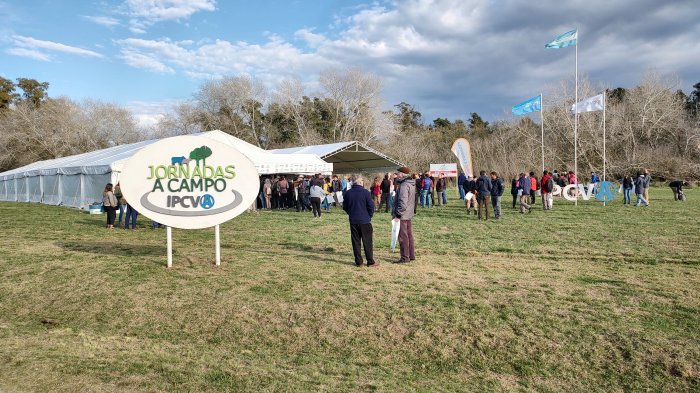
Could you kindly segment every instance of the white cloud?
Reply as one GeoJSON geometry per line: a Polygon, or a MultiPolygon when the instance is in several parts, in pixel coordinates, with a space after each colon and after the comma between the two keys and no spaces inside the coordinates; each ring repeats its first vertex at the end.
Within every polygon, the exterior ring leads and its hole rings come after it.
{"type": "Polygon", "coordinates": [[[45,61],[50,61],[50,57],[46,54],[35,50],[23,48],[10,48],[6,50],[7,54],[18,56],[31,58],[36,60],[45,61]]]}
{"type": "Polygon", "coordinates": [[[171,112],[174,107],[182,101],[177,100],[164,100],[160,101],[130,101],[125,106],[132,114],[140,127],[149,128],[153,126],[167,114],[171,112]]]}
{"type": "MultiPolygon", "coordinates": [[[[616,86],[626,86],[636,82],[645,69],[656,67],[662,72],[681,72],[694,79],[695,57],[700,51],[700,9],[689,3],[641,2],[634,0],[571,2],[564,3],[548,0],[537,3],[523,3],[518,0],[491,2],[475,0],[396,0],[353,9],[351,14],[337,17],[329,33],[306,27],[296,30],[293,39],[303,41],[295,45],[270,31],[263,43],[221,40],[190,42],[176,42],[165,39],[157,40],[128,39],[117,41],[123,53],[130,53],[130,65],[158,72],[180,72],[194,78],[208,78],[229,74],[247,73],[267,81],[275,81],[288,75],[311,79],[321,70],[330,67],[358,67],[372,71],[386,78],[385,96],[390,103],[404,101],[418,105],[428,121],[436,117],[465,117],[472,111],[494,116],[520,100],[538,93],[549,84],[573,76],[573,48],[546,51],[543,44],[573,26],[571,16],[575,14],[581,37],[579,49],[579,69],[594,79],[616,86]]],[[[215,9],[214,2],[201,0],[192,3],[183,1],[152,1],[138,9],[150,11],[151,17],[141,16],[141,30],[154,20],[183,20],[198,11],[215,9]],[[153,5],[165,3],[180,9],[166,12],[153,5]]]]}
{"type": "Polygon", "coordinates": [[[15,35],[13,37],[15,46],[18,48],[22,48],[39,52],[37,49],[41,49],[58,52],[88,57],[103,58],[104,56],[96,52],[51,41],[40,40],[30,37],[15,35]]]}
{"type": "Polygon", "coordinates": [[[123,14],[130,18],[129,23],[129,30],[137,34],[142,34],[146,33],[146,29],[156,23],[166,21],[181,21],[189,19],[194,14],[201,11],[216,11],[216,2],[213,0],[126,0],[121,7],[123,14]]]}
{"type": "Polygon", "coordinates": [[[84,16],[82,17],[94,23],[104,26],[108,27],[112,27],[116,26],[120,24],[119,20],[111,17],[103,16],[84,16]]]}
{"type": "Polygon", "coordinates": [[[161,73],[172,74],[176,71],[161,62],[153,55],[138,52],[127,49],[122,49],[119,57],[123,59],[127,64],[133,67],[161,73]]]}

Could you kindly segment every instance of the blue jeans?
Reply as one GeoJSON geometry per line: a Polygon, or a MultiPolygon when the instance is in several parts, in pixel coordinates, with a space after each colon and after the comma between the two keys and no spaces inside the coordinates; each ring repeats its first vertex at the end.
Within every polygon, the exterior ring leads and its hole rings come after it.
{"type": "Polygon", "coordinates": [[[260,192],[258,196],[258,198],[261,204],[262,209],[264,209],[268,208],[266,205],[266,200],[264,192],[260,192]]]}
{"type": "Polygon", "coordinates": [[[431,204],[429,193],[429,190],[421,190],[421,194],[420,201],[421,207],[425,207],[426,203],[429,208],[431,204]]]}
{"type": "Polygon", "coordinates": [[[637,201],[636,206],[638,206],[643,203],[646,207],[647,206],[649,205],[648,201],[645,200],[643,194],[636,194],[637,198],[637,201]]]}
{"type": "Polygon", "coordinates": [[[631,188],[629,189],[625,189],[623,190],[624,194],[624,200],[623,204],[631,204],[631,198],[632,190],[631,188]]]}
{"type": "Polygon", "coordinates": [[[127,206],[126,204],[119,204],[119,214],[118,219],[117,226],[120,226],[121,225],[123,216],[126,210],[127,206]]]}
{"type": "Polygon", "coordinates": [[[327,211],[330,211],[330,204],[326,198],[327,197],[324,197],[321,204],[322,208],[327,211]]]}
{"type": "Polygon", "coordinates": [[[464,199],[466,195],[463,185],[459,185],[458,187],[460,198],[460,200],[464,200],[464,199]]]}
{"type": "Polygon", "coordinates": [[[437,193],[438,195],[437,194],[438,204],[441,200],[442,204],[446,204],[447,202],[447,192],[448,191],[444,190],[437,193]]]}
{"type": "Polygon", "coordinates": [[[136,227],[136,223],[138,215],[138,213],[131,205],[127,204],[126,216],[125,225],[125,229],[129,229],[129,224],[131,221],[131,229],[135,229],[136,227]]]}

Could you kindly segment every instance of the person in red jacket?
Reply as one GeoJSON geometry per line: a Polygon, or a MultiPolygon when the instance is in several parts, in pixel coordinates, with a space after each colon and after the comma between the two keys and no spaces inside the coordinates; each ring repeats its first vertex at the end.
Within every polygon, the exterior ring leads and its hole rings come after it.
{"type": "Polygon", "coordinates": [[[554,180],[552,176],[549,172],[545,170],[542,177],[540,182],[540,186],[542,198],[543,210],[551,210],[553,203],[553,194],[554,180]]]}
{"type": "Polygon", "coordinates": [[[538,184],[537,178],[535,177],[535,173],[531,171],[530,174],[531,187],[530,194],[530,204],[534,204],[536,201],[536,190],[539,189],[538,184]]]}

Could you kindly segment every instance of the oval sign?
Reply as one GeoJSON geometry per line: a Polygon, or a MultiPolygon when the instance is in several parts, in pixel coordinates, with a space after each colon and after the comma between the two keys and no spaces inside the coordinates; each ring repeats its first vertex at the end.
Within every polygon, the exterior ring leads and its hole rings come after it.
{"type": "Polygon", "coordinates": [[[233,147],[208,138],[195,136],[179,136],[161,140],[141,149],[125,163],[119,179],[122,192],[128,203],[139,212],[162,224],[177,228],[194,229],[211,227],[232,219],[246,210],[256,199],[259,187],[259,175],[253,163],[244,155],[233,147]]]}

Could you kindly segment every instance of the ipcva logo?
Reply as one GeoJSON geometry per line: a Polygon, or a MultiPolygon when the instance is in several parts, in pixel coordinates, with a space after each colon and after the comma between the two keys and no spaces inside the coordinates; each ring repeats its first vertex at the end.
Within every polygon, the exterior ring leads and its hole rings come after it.
{"type": "Polygon", "coordinates": [[[229,183],[236,177],[235,165],[207,165],[207,159],[213,156],[213,150],[207,146],[202,146],[193,149],[188,155],[177,155],[171,156],[169,165],[149,165],[147,181],[152,181],[151,191],[142,196],[140,202],[149,210],[164,214],[180,216],[188,216],[217,214],[234,208],[242,203],[242,197],[239,192],[229,187],[229,183]],[[217,199],[224,199],[225,206],[215,207],[217,199]]]}

